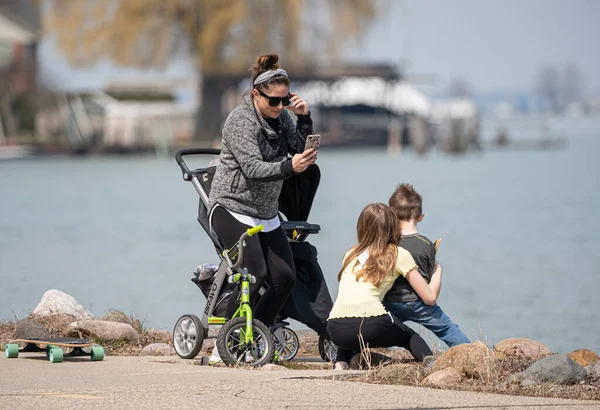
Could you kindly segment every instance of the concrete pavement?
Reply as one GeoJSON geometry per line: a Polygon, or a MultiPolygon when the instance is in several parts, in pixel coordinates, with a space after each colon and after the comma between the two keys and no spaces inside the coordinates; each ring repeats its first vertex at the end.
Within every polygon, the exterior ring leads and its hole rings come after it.
{"type": "Polygon", "coordinates": [[[581,401],[487,394],[402,386],[381,385],[335,380],[340,373],[328,370],[283,370],[269,371],[223,368],[194,365],[174,357],[108,357],[102,362],[92,362],[87,358],[68,358],[62,363],[52,364],[41,354],[21,354],[15,359],[0,358],[0,409],[169,409],[196,409],[200,408],[223,409],[239,409],[246,405],[248,409],[310,409],[333,408],[356,409],[386,409],[431,408],[454,409],[474,408],[491,409],[585,409],[600,408],[600,402],[581,401]]]}

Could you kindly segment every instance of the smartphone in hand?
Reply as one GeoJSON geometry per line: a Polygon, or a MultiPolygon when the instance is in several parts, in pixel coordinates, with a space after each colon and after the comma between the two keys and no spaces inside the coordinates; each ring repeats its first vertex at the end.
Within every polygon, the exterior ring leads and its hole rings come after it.
{"type": "Polygon", "coordinates": [[[321,135],[319,134],[311,134],[306,137],[306,140],[304,150],[305,151],[312,149],[318,150],[320,143],[321,135]]]}

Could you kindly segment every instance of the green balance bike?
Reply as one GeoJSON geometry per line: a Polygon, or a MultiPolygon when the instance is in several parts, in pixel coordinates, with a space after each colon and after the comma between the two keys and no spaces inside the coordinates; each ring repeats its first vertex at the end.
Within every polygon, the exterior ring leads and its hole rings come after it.
{"type": "Polygon", "coordinates": [[[223,362],[229,366],[240,365],[259,367],[265,365],[274,359],[275,350],[272,334],[266,325],[253,317],[250,298],[250,285],[256,282],[254,277],[246,269],[241,267],[246,238],[254,235],[263,230],[263,226],[259,225],[250,229],[243,233],[239,240],[231,249],[223,251],[222,263],[219,267],[205,266],[198,270],[197,282],[203,282],[203,276],[212,277],[212,283],[207,298],[207,302],[202,319],[192,314],[183,315],[177,322],[174,329],[174,346],[177,354],[183,358],[192,358],[196,356],[202,347],[204,338],[208,336],[209,325],[221,325],[215,343],[223,362]],[[217,306],[223,300],[217,297],[221,294],[221,287],[226,284],[230,285],[231,292],[235,287],[240,287],[239,307],[229,321],[224,317],[212,316],[217,306]]]}

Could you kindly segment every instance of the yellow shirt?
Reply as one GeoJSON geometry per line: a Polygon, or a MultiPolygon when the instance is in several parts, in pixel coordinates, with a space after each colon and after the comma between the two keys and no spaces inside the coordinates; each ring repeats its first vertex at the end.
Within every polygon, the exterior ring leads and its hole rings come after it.
{"type": "Polygon", "coordinates": [[[363,281],[363,279],[356,281],[356,272],[360,271],[368,258],[368,252],[364,252],[348,264],[341,276],[337,298],[329,315],[329,319],[352,317],[371,317],[383,315],[387,313],[382,303],[384,296],[391,288],[394,282],[400,275],[405,276],[411,270],[418,267],[409,252],[402,248],[398,247],[398,254],[394,268],[388,274],[381,283],[379,287],[375,287],[373,283],[363,281]],[[359,263],[355,266],[356,259],[359,263]]]}

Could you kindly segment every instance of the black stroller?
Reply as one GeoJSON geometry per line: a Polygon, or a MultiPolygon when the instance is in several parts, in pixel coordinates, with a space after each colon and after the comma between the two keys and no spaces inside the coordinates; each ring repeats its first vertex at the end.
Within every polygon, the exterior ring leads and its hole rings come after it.
{"type": "MultiPolygon", "coordinates": [[[[299,338],[285,320],[290,318],[306,325],[319,335],[319,354],[324,361],[333,361],[337,348],[329,339],[326,329],[326,322],[333,304],[321,269],[318,263],[316,248],[306,241],[308,235],[320,232],[320,225],[307,223],[307,219],[320,181],[320,172],[318,166],[313,164],[304,172],[285,180],[279,200],[279,207],[282,227],[286,233],[293,253],[297,276],[296,284],[288,300],[278,316],[277,324],[270,329],[274,337],[279,359],[291,360],[299,350],[299,338]]],[[[191,280],[198,286],[207,299],[202,319],[192,314],[183,315],[176,323],[173,334],[175,351],[180,357],[188,359],[196,356],[200,351],[204,340],[209,334],[209,325],[223,325],[228,300],[236,285],[227,281],[227,267],[222,255],[224,249],[217,238],[211,232],[208,217],[208,197],[216,166],[211,165],[190,171],[183,157],[189,155],[219,156],[220,149],[182,149],[176,153],[176,160],[182,171],[184,180],[192,183],[200,197],[198,216],[198,221],[211,239],[221,260],[219,266],[207,264],[200,266],[191,280]]]]}

